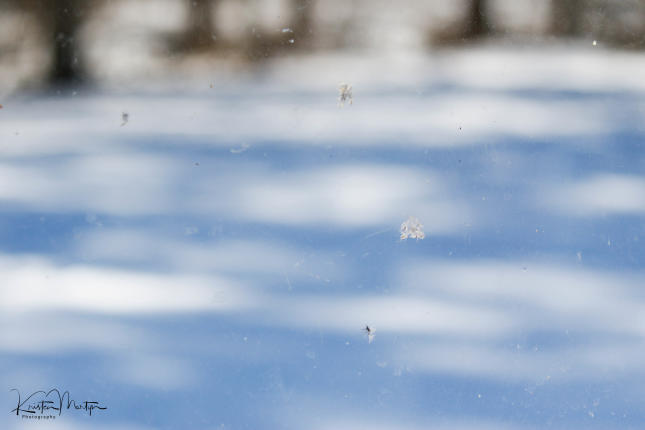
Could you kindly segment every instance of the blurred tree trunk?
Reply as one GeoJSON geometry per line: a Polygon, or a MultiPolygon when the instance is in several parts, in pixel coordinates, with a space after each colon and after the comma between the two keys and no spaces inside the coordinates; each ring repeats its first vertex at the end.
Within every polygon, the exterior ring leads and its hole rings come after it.
{"type": "Polygon", "coordinates": [[[466,19],[467,20],[466,25],[465,38],[477,38],[486,35],[490,33],[490,26],[487,18],[486,7],[487,0],[469,0],[468,9],[466,19]]]}
{"type": "Polygon", "coordinates": [[[550,24],[552,33],[558,36],[573,36],[581,34],[582,30],[584,7],[584,0],[551,0],[551,24],[550,24]]]}
{"type": "Polygon", "coordinates": [[[293,31],[293,36],[299,47],[310,46],[313,36],[312,32],[313,20],[314,0],[291,0],[292,20],[291,28],[293,31]]]}
{"type": "Polygon", "coordinates": [[[492,30],[488,17],[487,8],[488,0],[468,0],[465,11],[460,20],[447,26],[429,33],[429,43],[441,45],[446,44],[459,44],[483,37],[490,34],[492,30]]]}
{"type": "Polygon", "coordinates": [[[83,81],[86,77],[86,72],[82,52],[79,33],[85,18],[85,11],[91,10],[96,4],[97,0],[19,0],[7,3],[14,5],[35,17],[39,25],[45,41],[49,46],[51,54],[51,61],[46,79],[49,85],[69,84],[83,81]]]}
{"type": "Polygon", "coordinates": [[[42,18],[50,20],[48,32],[53,43],[53,59],[49,77],[50,82],[57,83],[73,83],[83,80],[86,76],[81,51],[79,32],[82,23],[83,15],[82,6],[88,3],[80,0],[51,0],[47,3],[52,10],[42,10],[46,14],[42,18]]]}
{"type": "Polygon", "coordinates": [[[290,15],[288,28],[265,31],[258,30],[254,28],[245,43],[245,49],[247,58],[252,61],[257,61],[272,57],[275,54],[281,51],[306,48],[312,45],[313,36],[312,32],[313,18],[313,5],[315,0],[291,0],[288,4],[288,10],[290,15]]]}
{"type": "Polygon", "coordinates": [[[186,4],[188,11],[185,29],[174,41],[172,45],[173,50],[186,53],[196,50],[200,50],[212,48],[216,40],[215,27],[213,16],[214,9],[216,5],[216,0],[186,0],[186,4]]]}

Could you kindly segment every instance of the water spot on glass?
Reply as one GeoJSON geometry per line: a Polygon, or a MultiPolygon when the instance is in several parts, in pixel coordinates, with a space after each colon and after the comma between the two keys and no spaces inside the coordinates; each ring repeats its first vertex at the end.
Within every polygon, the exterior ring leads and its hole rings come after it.
{"type": "Polygon", "coordinates": [[[245,143],[243,143],[237,147],[229,149],[232,154],[237,154],[242,153],[249,149],[249,145],[245,143]]]}
{"type": "Polygon", "coordinates": [[[85,217],[85,221],[89,224],[92,225],[99,227],[103,227],[102,222],[98,219],[97,215],[92,213],[88,213],[85,217]]]}
{"type": "Polygon", "coordinates": [[[187,226],[189,227],[185,227],[184,232],[185,235],[188,236],[194,235],[198,233],[199,232],[199,228],[192,226],[187,226]]]}

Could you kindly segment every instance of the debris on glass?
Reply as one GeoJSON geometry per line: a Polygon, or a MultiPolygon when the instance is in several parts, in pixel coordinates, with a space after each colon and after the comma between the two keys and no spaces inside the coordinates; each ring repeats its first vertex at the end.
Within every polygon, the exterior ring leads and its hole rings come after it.
{"type": "Polygon", "coordinates": [[[249,149],[249,145],[245,143],[242,143],[241,145],[235,148],[231,148],[230,151],[233,154],[238,154],[244,152],[249,149]]]}
{"type": "Polygon", "coordinates": [[[423,229],[423,224],[420,223],[419,219],[411,215],[406,221],[401,224],[401,240],[408,239],[406,238],[424,239],[425,235],[423,229]]]}
{"type": "Polygon", "coordinates": [[[122,121],[121,126],[123,126],[127,124],[129,120],[129,113],[125,112],[122,112],[122,121]]]}
{"type": "Polygon", "coordinates": [[[189,226],[184,228],[184,235],[189,236],[195,235],[195,234],[199,233],[199,228],[193,226],[189,226]]]}
{"type": "Polygon", "coordinates": [[[372,343],[373,340],[375,335],[375,330],[368,325],[366,325],[364,329],[365,333],[366,332],[368,339],[368,343],[372,343]]]}
{"type": "Polygon", "coordinates": [[[88,213],[85,217],[85,221],[89,224],[98,227],[102,227],[103,225],[101,221],[98,218],[96,214],[88,213]]]}
{"type": "Polygon", "coordinates": [[[338,103],[339,107],[343,107],[346,101],[348,101],[351,106],[353,103],[352,86],[344,83],[343,83],[338,86],[339,93],[339,99],[338,103]]]}
{"type": "Polygon", "coordinates": [[[282,33],[293,33],[293,30],[289,28],[284,28],[280,31],[282,31],[282,33]]]}

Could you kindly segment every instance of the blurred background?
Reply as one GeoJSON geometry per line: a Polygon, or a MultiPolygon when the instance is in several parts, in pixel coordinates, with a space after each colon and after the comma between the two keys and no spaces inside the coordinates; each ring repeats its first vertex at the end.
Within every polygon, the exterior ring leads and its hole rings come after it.
{"type": "Polygon", "coordinates": [[[0,428],[103,429],[527,430],[540,429],[640,429],[645,421],[645,88],[645,0],[0,0],[0,413],[0,428]],[[54,388],[68,392],[76,401],[96,400],[107,410],[64,410],[54,419],[37,422],[15,414],[17,396],[54,388]],[[424,235],[401,237],[402,224],[417,218],[424,235]]]}
{"type": "Polygon", "coordinates": [[[208,67],[221,67],[222,58],[241,67],[279,57],[343,50],[363,52],[411,51],[424,52],[487,41],[523,43],[552,43],[557,40],[583,40],[587,43],[597,40],[606,48],[641,50],[645,44],[645,3],[639,0],[571,0],[567,1],[529,0],[382,1],[290,0],[1,0],[0,5],[0,92],[5,93],[14,89],[85,80],[97,84],[140,78],[151,79],[172,75],[196,74],[208,67]]]}

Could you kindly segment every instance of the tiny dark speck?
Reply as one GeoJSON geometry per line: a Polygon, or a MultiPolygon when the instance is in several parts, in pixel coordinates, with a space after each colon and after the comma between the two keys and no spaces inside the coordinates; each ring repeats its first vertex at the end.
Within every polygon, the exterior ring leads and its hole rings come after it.
{"type": "Polygon", "coordinates": [[[194,163],[195,166],[199,166],[199,163],[197,162],[194,163]]]}
{"type": "Polygon", "coordinates": [[[460,163],[463,161],[460,159],[457,161],[460,163]]]}

